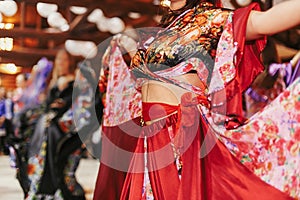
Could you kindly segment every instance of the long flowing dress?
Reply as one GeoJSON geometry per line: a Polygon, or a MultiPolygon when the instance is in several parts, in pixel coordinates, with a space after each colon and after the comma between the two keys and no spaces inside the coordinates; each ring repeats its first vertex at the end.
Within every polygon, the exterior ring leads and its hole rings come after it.
{"type": "Polygon", "coordinates": [[[47,106],[43,114],[37,119],[37,124],[34,128],[34,132],[29,142],[28,159],[28,168],[27,172],[30,185],[26,199],[49,199],[82,200],[86,199],[84,190],[77,180],[75,174],[82,156],[83,150],[82,141],[77,132],[85,127],[89,117],[87,109],[92,103],[87,93],[89,93],[90,84],[82,74],[75,86],[74,81],[70,81],[65,89],[61,90],[56,85],[50,89],[49,95],[46,101],[47,106]],[[51,108],[50,104],[57,100],[64,102],[64,106],[57,108],[51,108]],[[74,124],[74,116],[82,118],[81,122],[76,121],[77,124],[74,124]],[[80,90],[80,92],[73,96],[75,90],[80,90]],[[81,109],[74,108],[79,106],[81,109]]]}
{"type": "MultiPolygon", "coordinates": [[[[169,86],[174,85],[186,90],[179,105],[171,105],[155,102],[142,102],[142,117],[136,118],[147,122],[152,121],[150,125],[140,127],[138,139],[136,145],[119,198],[114,197],[106,198],[98,196],[93,199],[176,199],[180,200],[217,199],[291,199],[300,197],[300,184],[299,109],[299,79],[295,80],[293,84],[276,98],[272,103],[248,120],[242,117],[242,93],[263,69],[259,56],[265,44],[265,38],[251,42],[246,43],[245,38],[246,22],[250,11],[258,8],[258,4],[252,4],[247,7],[233,11],[217,8],[208,3],[201,3],[200,5],[181,14],[164,30],[160,32],[147,49],[140,49],[133,59],[130,69],[137,79],[137,83],[141,84],[146,80],[160,81],[169,86]],[[196,71],[201,82],[200,86],[192,85],[174,78],[192,71],[196,71]]],[[[129,135],[137,134],[135,130],[128,126],[124,128],[123,124],[116,126],[129,135]]],[[[99,173],[98,180],[106,181],[107,179],[99,173]]],[[[110,189],[119,194],[119,190],[114,190],[114,185],[110,184],[110,189]]],[[[101,190],[101,185],[96,185],[96,191],[101,190]]],[[[127,145],[124,141],[120,149],[127,145]]],[[[109,177],[111,182],[116,178],[109,177]]],[[[104,148],[102,154],[107,154],[104,148]]]]}
{"type": "Polygon", "coordinates": [[[27,86],[19,97],[18,95],[17,109],[13,117],[12,123],[13,133],[10,139],[10,144],[12,148],[10,148],[11,154],[11,165],[17,169],[16,176],[23,190],[25,198],[28,194],[30,185],[27,172],[28,166],[28,148],[30,139],[32,136],[37,123],[39,118],[44,111],[43,105],[43,99],[39,98],[45,93],[48,79],[53,67],[53,63],[49,61],[44,57],[42,57],[35,66],[26,85],[27,86]]]}

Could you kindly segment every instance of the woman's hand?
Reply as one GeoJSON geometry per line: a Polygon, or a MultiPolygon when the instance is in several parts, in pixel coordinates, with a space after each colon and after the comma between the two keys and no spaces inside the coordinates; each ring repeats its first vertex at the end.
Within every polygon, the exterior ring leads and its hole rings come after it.
{"type": "Polygon", "coordinates": [[[119,44],[122,49],[123,47],[123,50],[126,51],[122,53],[128,53],[130,55],[131,59],[135,54],[137,50],[137,42],[132,38],[126,35],[122,34],[119,39],[119,44]]]}
{"type": "Polygon", "coordinates": [[[300,0],[291,0],[278,4],[274,6],[268,10],[263,12],[257,11],[251,11],[248,19],[246,33],[246,40],[252,40],[257,39],[265,35],[270,35],[278,33],[294,27],[300,24],[300,0]]]}

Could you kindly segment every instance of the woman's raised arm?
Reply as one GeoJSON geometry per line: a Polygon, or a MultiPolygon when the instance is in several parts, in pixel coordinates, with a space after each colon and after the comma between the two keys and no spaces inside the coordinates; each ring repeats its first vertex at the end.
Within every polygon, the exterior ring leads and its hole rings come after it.
{"type": "Polygon", "coordinates": [[[261,12],[259,11],[251,11],[248,19],[246,33],[246,39],[251,40],[256,39],[265,35],[271,35],[291,28],[296,26],[300,24],[300,0],[290,0],[285,2],[278,4],[266,11],[261,12]]]}

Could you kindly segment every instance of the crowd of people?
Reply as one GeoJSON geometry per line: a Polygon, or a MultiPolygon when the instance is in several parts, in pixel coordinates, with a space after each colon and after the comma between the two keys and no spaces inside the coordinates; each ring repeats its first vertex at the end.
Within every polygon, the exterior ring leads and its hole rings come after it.
{"type": "Polygon", "coordinates": [[[75,125],[73,118],[78,112],[83,113],[87,116],[88,110],[93,100],[89,91],[90,85],[95,76],[91,70],[87,70],[85,66],[77,67],[72,57],[66,50],[62,49],[57,52],[54,63],[46,58],[41,58],[29,74],[20,74],[16,76],[16,88],[11,99],[5,98],[5,92],[4,88],[0,88],[1,104],[1,128],[4,132],[1,136],[1,145],[3,152],[11,157],[10,166],[16,169],[16,176],[24,193],[24,199],[28,200],[47,199],[85,199],[85,192],[82,187],[77,181],[75,174],[81,158],[87,155],[86,148],[78,134],[79,128],[84,127],[89,119],[86,116],[86,121],[82,124],[82,120],[75,125]],[[81,107],[80,111],[74,110],[74,106],[81,107]],[[77,94],[73,90],[78,90],[77,94]]]}
{"type": "Polygon", "coordinates": [[[21,109],[22,105],[21,101],[18,100],[23,92],[23,90],[26,86],[26,82],[28,78],[28,74],[24,73],[23,73],[16,76],[16,88],[13,90],[7,90],[5,87],[1,86],[0,89],[0,100],[1,98],[0,107],[0,122],[1,126],[0,131],[0,154],[4,154],[8,156],[9,152],[8,138],[13,131],[12,128],[12,121],[15,114],[16,113],[21,109]]]}

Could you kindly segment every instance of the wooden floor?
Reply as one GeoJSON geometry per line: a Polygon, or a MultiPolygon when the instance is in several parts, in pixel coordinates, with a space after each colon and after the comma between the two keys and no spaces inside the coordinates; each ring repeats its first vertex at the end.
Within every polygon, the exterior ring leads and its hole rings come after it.
{"type": "MultiPolygon", "coordinates": [[[[23,200],[23,193],[18,181],[15,177],[15,169],[11,168],[9,164],[9,156],[0,156],[0,200],[23,200]]],[[[82,159],[76,174],[77,176],[78,182],[82,185],[86,192],[86,196],[87,200],[91,200],[93,196],[94,187],[97,175],[99,164],[98,160],[88,158],[86,159],[82,159]]]]}

